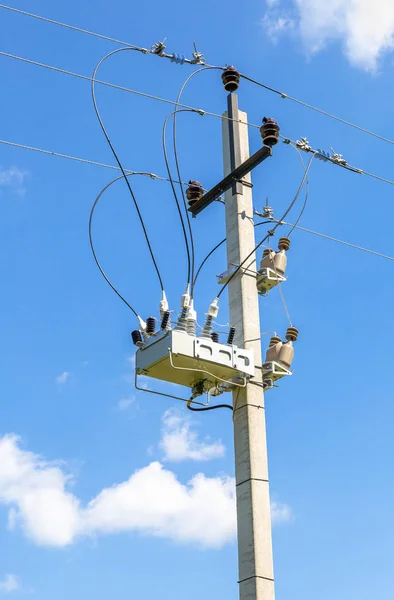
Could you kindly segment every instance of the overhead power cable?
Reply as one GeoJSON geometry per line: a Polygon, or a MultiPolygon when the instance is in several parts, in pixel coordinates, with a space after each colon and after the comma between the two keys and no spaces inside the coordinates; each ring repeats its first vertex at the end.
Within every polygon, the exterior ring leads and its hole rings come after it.
{"type": "MultiPolygon", "coordinates": [[[[122,174],[111,181],[102,189],[96,198],[94,202],[90,213],[89,222],[89,240],[92,253],[96,264],[99,270],[103,277],[111,288],[115,293],[122,301],[134,314],[138,319],[138,314],[128,301],[122,295],[110,280],[104,271],[99,260],[94,246],[92,229],[93,219],[94,213],[99,201],[108,188],[118,181],[124,178],[124,175],[122,174]]],[[[135,175],[145,175],[145,173],[137,172],[127,173],[126,176],[127,178],[135,175]]]]}
{"type": "Polygon", "coordinates": [[[394,145],[394,141],[386,137],[341,118],[335,115],[287,94],[249,77],[241,73],[242,78],[254,84],[278,95],[284,99],[288,99],[296,103],[321,114],[325,116],[376,138],[387,143],[394,145]]]}
{"type": "MultiPolygon", "coordinates": [[[[167,125],[171,117],[175,117],[176,112],[191,112],[186,109],[182,109],[179,111],[174,111],[169,114],[165,120],[162,133],[162,144],[164,157],[167,171],[178,212],[180,220],[186,247],[188,269],[187,272],[187,284],[192,283],[192,265],[191,254],[189,246],[189,242],[185,225],[184,217],[175,187],[175,184],[171,173],[171,169],[168,157],[166,138],[167,125]]],[[[181,188],[183,192],[182,185],[181,188]]]]}
{"type": "MultiPolygon", "coordinates": [[[[69,160],[100,167],[120,171],[120,168],[116,166],[91,160],[64,154],[31,146],[0,139],[0,144],[2,144],[18,148],[28,150],[69,160]]],[[[124,169],[126,173],[131,175],[136,174],[163,181],[170,181],[169,179],[149,172],[138,172],[127,169],[124,169]]],[[[186,182],[175,181],[175,183],[180,183],[186,186],[186,182]]]]}
{"type": "MultiPolygon", "coordinates": [[[[265,84],[246,75],[241,73],[242,78],[258,86],[279,96],[284,99],[289,99],[289,100],[350,127],[388,143],[394,146],[394,141],[382,135],[362,127],[299,99],[265,84]]],[[[101,34],[51,19],[12,7],[6,5],[0,4],[1,8],[49,23],[115,43],[125,46],[133,46],[132,44],[101,34]]],[[[189,64],[203,64],[201,60],[189,60],[174,53],[169,55],[163,52],[157,54],[158,56],[171,59],[175,62],[185,62],[189,64]],[[177,61],[178,56],[182,59],[177,61]]],[[[153,52],[141,47],[134,46],[135,49],[145,54],[153,52]]],[[[216,68],[222,69],[221,66],[216,68]]]]}
{"type": "MultiPolygon", "coordinates": [[[[308,233],[346,246],[357,250],[362,251],[387,260],[394,261],[394,256],[386,255],[376,251],[355,244],[318,232],[287,222],[283,220],[279,221],[275,219],[273,219],[270,221],[276,223],[281,226],[283,225],[291,227],[308,233]]],[[[262,221],[264,222],[257,223],[256,226],[264,225],[267,221],[262,221]]],[[[257,215],[263,217],[263,213],[256,212],[257,215]]]]}
{"type": "Polygon", "coordinates": [[[107,131],[104,124],[99,111],[95,95],[95,80],[98,70],[105,60],[118,53],[124,51],[134,50],[133,48],[125,47],[123,48],[119,48],[105,55],[97,64],[93,73],[91,85],[92,99],[96,115],[107,142],[121,171],[134,204],[144,235],[159,282],[161,289],[164,293],[164,287],[161,275],[149,238],[146,228],[137,200],[130,184],[129,180],[107,131]]]}

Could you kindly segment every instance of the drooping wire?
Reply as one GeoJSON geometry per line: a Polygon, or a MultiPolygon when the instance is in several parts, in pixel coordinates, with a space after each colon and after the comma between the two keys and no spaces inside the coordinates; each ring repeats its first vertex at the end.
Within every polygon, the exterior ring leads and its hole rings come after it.
{"type": "MultiPolygon", "coordinates": [[[[298,154],[304,171],[307,175],[305,183],[305,197],[303,205],[294,225],[290,229],[287,235],[288,239],[289,238],[300,221],[304,213],[308,203],[309,195],[309,174],[306,168],[302,155],[300,151],[297,147],[292,145],[292,147],[296,150],[298,154]]],[[[314,154],[310,162],[311,165],[315,156],[314,154]]]]}
{"type": "MultiPolygon", "coordinates": [[[[217,69],[222,70],[220,67],[204,66],[190,74],[183,83],[178,94],[176,102],[176,107],[174,112],[173,127],[173,143],[174,155],[177,172],[178,181],[182,181],[178,156],[177,145],[177,113],[180,112],[179,107],[183,92],[190,81],[195,75],[207,70],[217,69]]],[[[191,299],[194,295],[195,275],[195,248],[190,216],[187,205],[185,193],[182,185],[180,185],[180,189],[182,197],[189,231],[191,250],[191,299]]]]}
{"type": "MultiPolygon", "coordinates": [[[[223,286],[219,292],[217,297],[220,298],[224,291],[232,280],[238,273],[242,267],[247,261],[270,236],[274,235],[275,230],[279,227],[279,223],[277,223],[272,230],[269,231],[262,241],[258,243],[255,247],[246,257],[241,263],[223,286]]],[[[296,202],[300,194],[306,179],[312,161],[312,157],[308,164],[308,165],[298,189],[292,201],[286,210],[280,221],[283,221],[291,210],[296,202]]]]}
{"type": "Polygon", "coordinates": [[[221,404],[203,408],[199,408],[193,407],[190,404],[190,399],[187,404],[187,408],[192,411],[196,412],[213,410],[218,409],[225,408],[229,409],[233,412],[233,408],[231,405],[225,404],[221,404]]]}
{"type": "Polygon", "coordinates": [[[97,104],[95,94],[95,81],[98,70],[105,60],[114,55],[120,52],[132,50],[136,49],[133,47],[123,47],[114,50],[103,57],[97,64],[93,72],[91,85],[92,99],[96,115],[107,142],[121,171],[131,196],[141,224],[145,238],[159,282],[162,291],[164,291],[164,287],[161,275],[154,254],[140,209],[137,201],[125,171],[115,149],[107,132],[100,114],[97,104]]]}
{"type": "MultiPolygon", "coordinates": [[[[164,122],[162,134],[162,146],[168,177],[169,177],[173,194],[178,211],[185,243],[187,255],[187,263],[188,267],[187,272],[187,282],[189,285],[192,281],[192,261],[195,258],[191,259],[191,255],[190,251],[188,238],[181,206],[179,201],[171,171],[168,156],[166,139],[167,125],[171,117],[175,118],[176,112],[191,112],[186,109],[182,109],[180,110],[171,112],[166,118],[164,122]]],[[[183,188],[181,184],[182,192],[183,194],[183,188]]],[[[184,198],[184,202],[186,205],[186,201],[184,198]]],[[[190,221],[189,223],[189,229],[190,227],[190,221]]]]}
{"type": "MultiPolygon", "coordinates": [[[[138,319],[138,314],[135,310],[129,303],[121,294],[117,289],[112,283],[104,271],[97,256],[94,245],[93,239],[92,226],[94,213],[98,203],[100,199],[107,189],[111,186],[116,182],[124,178],[124,175],[120,175],[107,184],[100,192],[96,198],[94,202],[90,212],[89,223],[89,240],[92,253],[97,266],[100,272],[108,284],[115,293],[134,314],[138,319]]],[[[143,173],[134,172],[136,173],[127,173],[125,177],[130,177],[133,175],[139,175],[143,173]]]]}

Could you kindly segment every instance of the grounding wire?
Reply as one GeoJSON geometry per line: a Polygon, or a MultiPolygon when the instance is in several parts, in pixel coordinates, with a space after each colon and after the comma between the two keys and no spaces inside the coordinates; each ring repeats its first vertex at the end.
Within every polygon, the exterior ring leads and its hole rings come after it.
{"type": "Polygon", "coordinates": [[[226,408],[233,410],[233,406],[226,404],[221,404],[203,408],[196,408],[191,406],[190,403],[190,399],[187,404],[187,408],[192,411],[196,412],[213,410],[217,409],[226,408]]]}
{"type": "MultiPolygon", "coordinates": [[[[235,270],[233,274],[229,278],[218,293],[217,298],[221,298],[220,297],[229,284],[238,273],[242,267],[246,262],[257,250],[270,236],[272,236],[279,225],[279,223],[277,223],[272,230],[270,230],[263,240],[258,243],[254,248],[246,257],[235,270]]],[[[280,222],[284,220],[293,207],[297,200],[299,196],[306,179],[309,168],[312,161],[312,158],[311,158],[308,165],[296,194],[280,220],[280,222]]]]}
{"type": "MultiPolygon", "coordinates": [[[[107,189],[111,186],[116,182],[124,178],[123,174],[114,179],[105,186],[100,192],[96,198],[94,202],[90,212],[89,223],[89,240],[92,253],[96,264],[99,270],[103,277],[115,293],[134,314],[138,319],[138,314],[135,310],[129,303],[121,294],[117,289],[112,283],[104,271],[98,258],[95,249],[93,240],[92,227],[94,213],[98,203],[100,199],[107,189]]],[[[129,177],[133,175],[142,175],[145,173],[134,172],[132,173],[127,173],[125,177],[129,177]]]]}
{"type": "MultiPolygon", "coordinates": [[[[168,176],[170,180],[172,190],[179,215],[183,233],[186,248],[188,269],[187,272],[187,284],[192,283],[192,262],[187,233],[181,207],[176,190],[173,178],[172,177],[168,156],[166,140],[166,135],[167,125],[171,117],[175,116],[176,112],[191,112],[187,109],[183,109],[171,112],[166,118],[164,122],[162,134],[162,144],[164,157],[168,176]]],[[[181,188],[183,192],[182,185],[181,188]]]]}
{"type": "Polygon", "coordinates": [[[104,135],[117,163],[121,171],[131,196],[140,221],[148,248],[156,271],[160,286],[162,291],[164,291],[164,287],[162,279],[148,235],[143,218],[140,211],[139,206],[129,181],[125,171],[114,147],[106,130],[98,108],[95,96],[95,80],[98,70],[105,60],[118,53],[123,51],[134,50],[132,47],[123,47],[114,50],[103,57],[97,64],[93,72],[91,86],[92,98],[95,112],[104,135]]]}
{"type": "MultiPolygon", "coordinates": [[[[177,172],[178,180],[182,181],[180,170],[177,147],[177,113],[180,112],[178,107],[184,91],[191,79],[196,75],[207,70],[217,69],[222,70],[220,67],[209,66],[205,66],[198,69],[188,76],[182,85],[178,94],[176,102],[177,104],[174,112],[173,127],[173,143],[174,155],[177,172]]],[[[194,239],[190,216],[187,205],[185,193],[181,184],[180,189],[182,197],[187,220],[191,245],[191,298],[195,297],[194,296],[195,268],[195,250],[194,239]]]]}

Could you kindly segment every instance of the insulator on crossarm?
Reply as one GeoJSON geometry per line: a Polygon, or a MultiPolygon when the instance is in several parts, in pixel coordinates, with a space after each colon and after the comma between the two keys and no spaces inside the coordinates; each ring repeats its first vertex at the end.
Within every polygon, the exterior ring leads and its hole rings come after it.
{"type": "Polygon", "coordinates": [[[170,329],[171,327],[171,319],[170,321],[171,314],[169,310],[168,310],[162,315],[161,328],[163,330],[170,329]]]}
{"type": "Polygon", "coordinates": [[[202,338],[211,339],[212,323],[213,319],[217,317],[219,310],[218,302],[218,298],[215,298],[213,302],[210,305],[208,311],[206,315],[206,319],[201,336],[202,338]]]}
{"type": "Polygon", "coordinates": [[[175,330],[180,332],[187,333],[187,317],[188,307],[183,307],[178,319],[176,326],[175,325],[175,330]]]}
{"type": "Polygon", "coordinates": [[[263,117],[263,124],[260,128],[260,131],[264,146],[272,147],[278,143],[279,137],[280,128],[278,124],[275,119],[271,118],[263,117]]]}
{"type": "Polygon", "coordinates": [[[154,317],[148,317],[146,321],[146,331],[147,335],[151,336],[155,335],[155,333],[156,321],[154,317]]]}
{"type": "Polygon", "coordinates": [[[160,315],[162,318],[164,314],[168,311],[169,307],[168,302],[165,291],[163,289],[162,294],[162,298],[160,302],[160,315]]]}
{"type": "Polygon", "coordinates": [[[186,190],[186,194],[188,201],[189,207],[192,207],[204,194],[204,190],[200,182],[194,180],[190,180],[188,187],[186,190]]]}
{"type": "Polygon", "coordinates": [[[141,330],[134,330],[132,333],[132,339],[134,344],[138,347],[142,347],[144,342],[143,341],[142,335],[140,331],[141,330]]]}
{"type": "Polygon", "coordinates": [[[240,74],[235,67],[231,65],[227,67],[224,71],[222,75],[222,80],[226,91],[230,92],[234,92],[238,89],[240,80],[240,74]]]}
{"type": "Polygon", "coordinates": [[[212,332],[211,335],[211,340],[216,343],[219,343],[219,334],[216,332],[212,332]]]}
{"type": "Polygon", "coordinates": [[[227,344],[229,345],[233,345],[235,335],[236,331],[235,327],[230,327],[230,328],[227,340],[227,344]]]}

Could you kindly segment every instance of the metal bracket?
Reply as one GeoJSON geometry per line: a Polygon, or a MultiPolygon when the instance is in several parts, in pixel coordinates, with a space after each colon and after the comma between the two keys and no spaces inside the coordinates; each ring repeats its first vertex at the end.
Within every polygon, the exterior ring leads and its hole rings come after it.
{"type": "MultiPolygon", "coordinates": [[[[135,372],[135,388],[140,391],[153,394],[170,398],[180,401],[188,403],[190,400],[190,398],[187,398],[187,399],[168,394],[163,393],[144,388],[138,386],[137,381],[138,375],[136,369],[135,372]]],[[[202,406],[207,406],[210,404],[209,400],[210,396],[207,392],[208,403],[204,403],[198,402],[193,399],[192,403],[195,404],[202,406]]]]}

